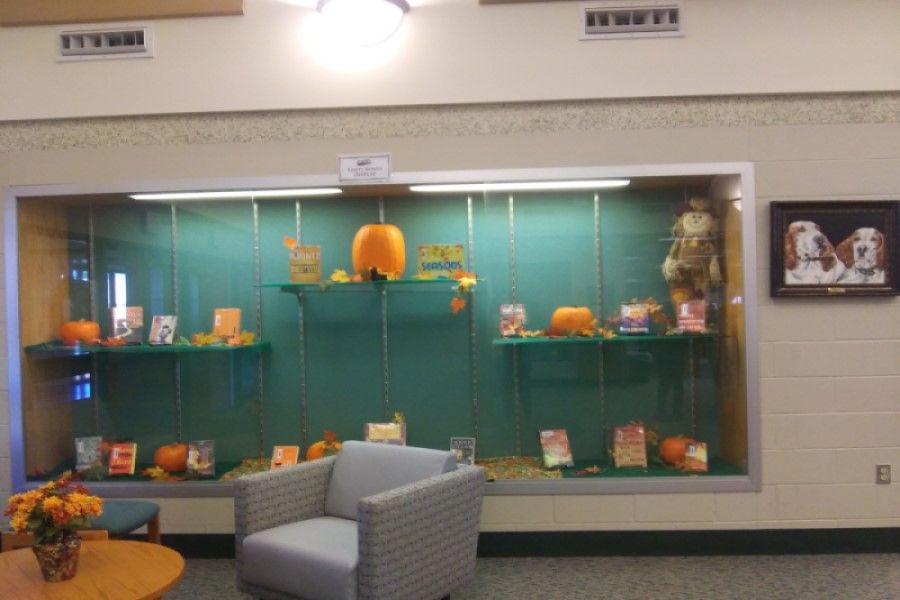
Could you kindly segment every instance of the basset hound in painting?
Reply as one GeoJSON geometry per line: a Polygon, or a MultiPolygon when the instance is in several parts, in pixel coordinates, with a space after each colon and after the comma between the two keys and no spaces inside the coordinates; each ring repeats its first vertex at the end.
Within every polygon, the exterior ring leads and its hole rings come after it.
{"type": "Polygon", "coordinates": [[[815,222],[809,221],[793,221],[784,233],[784,253],[785,283],[791,285],[802,285],[827,284],[837,282],[846,270],[845,264],[836,257],[834,247],[815,222]]]}
{"type": "Polygon", "coordinates": [[[851,235],[838,245],[835,251],[838,257],[847,268],[840,280],[841,283],[856,284],[881,284],[885,283],[886,252],[884,235],[877,229],[870,227],[864,227],[855,230],[851,235]]]}

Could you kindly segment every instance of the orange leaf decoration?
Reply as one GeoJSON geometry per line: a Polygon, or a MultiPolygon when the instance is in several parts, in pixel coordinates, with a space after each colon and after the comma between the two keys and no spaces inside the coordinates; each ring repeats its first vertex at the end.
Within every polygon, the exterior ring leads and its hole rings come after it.
{"type": "Polygon", "coordinates": [[[452,275],[453,280],[459,280],[465,278],[477,279],[476,273],[472,273],[461,270],[457,270],[452,275]]]}
{"type": "Polygon", "coordinates": [[[283,238],[283,245],[289,249],[294,249],[298,244],[297,240],[294,239],[289,236],[285,235],[283,238]]]}
{"type": "Polygon", "coordinates": [[[330,445],[337,441],[337,436],[333,431],[325,429],[323,434],[323,438],[326,443],[330,445]]]}
{"type": "Polygon", "coordinates": [[[467,302],[465,299],[458,297],[454,297],[451,301],[450,306],[453,314],[457,314],[467,306],[467,302]]]}

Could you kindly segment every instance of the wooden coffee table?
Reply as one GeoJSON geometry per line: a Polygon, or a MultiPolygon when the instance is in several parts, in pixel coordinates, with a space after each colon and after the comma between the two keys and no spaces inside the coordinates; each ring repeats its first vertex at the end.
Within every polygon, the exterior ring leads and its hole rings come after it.
{"type": "Polygon", "coordinates": [[[37,561],[30,547],[0,554],[0,589],[4,598],[29,599],[90,599],[94,598],[113,599],[148,599],[159,598],[176,585],[183,575],[185,563],[181,555],[172,549],[156,544],[134,541],[83,541],[81,547],[76,577],[64,582],[48,583],[43,580],[37,561]]]}

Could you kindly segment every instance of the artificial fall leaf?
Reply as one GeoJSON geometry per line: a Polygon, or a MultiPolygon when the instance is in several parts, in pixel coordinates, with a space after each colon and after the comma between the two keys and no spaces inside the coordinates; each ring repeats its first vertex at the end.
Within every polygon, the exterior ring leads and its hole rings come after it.
{"type": "Polygon", "coordinates": [[[323,435],[323,439],[327,445],[331,445],[338,441],[336,434],[333,431],[325,429],[323,435]]]}
{"type": "Polygon", "coordinates": [[[351,280],[346,271],[342,269],[335,269],[329,278],[330,281],[338,283],[345,283],[351,280]]]}
{"type": "Polygon", "coordinates": [[[476,284],[478,280],[473,277],[463,277],[458,280],[459,282],[457,288],[459,292],[464,293],[468,293],[476,284]]]}
{"type": "Polygon", "coordinates": [[[110,347],[124,346],[126,343],[125,339],[121,337],[108,337],[103,340],[98,340],[98,343],[103,346],[110,347]]]}
{"type": "Polygon", "coordinates": [[[464,278],[477,279],[476,273],[473,273],[461,270],[457,270],[450,276],[456,280],[460,280],[464,278]]]}
{"type": "Polygon", "coordinates": [[[294,249],[298,244],[297,240],[286,235],[283,238],[283,245],[289,249],[294,249]]]}
{"type": "Polygon", "coordinates": [[[451,310],[454,315],[457,314],[467,306],[467,301],[463,298],[457,297],[451,298],[450,306],[451,310]]]}
{"type": "Polygon", "coordinates": [[[399,424],[404,423],[405,421],[405,416],[403,412],[401,411],[396,411],[398,412],[394,412],[392,422],[399,424]]]}

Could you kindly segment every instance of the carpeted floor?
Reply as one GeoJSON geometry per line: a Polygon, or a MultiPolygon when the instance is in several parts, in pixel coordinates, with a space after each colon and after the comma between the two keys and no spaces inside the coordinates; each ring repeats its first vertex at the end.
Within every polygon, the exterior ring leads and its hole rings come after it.
{"type": "MultiPolygon", "coordinates": [[[[475,582],[452,594],[452,600],[610,599],[615,600],[694,600],[900,600],[900,554],[817,554],[813,555],[763,555],[741,556],[520,558],[478,558],[475,582]]],[[[182,600],[225,600],[250,598],[236,592],[233,560],[188,559],[184,580],[164,598],[182,600]]]]}

